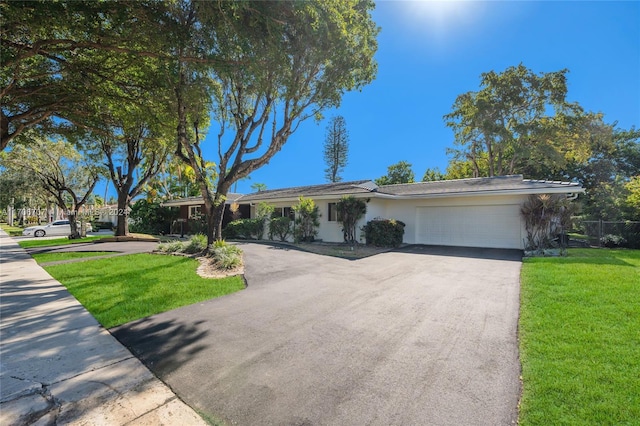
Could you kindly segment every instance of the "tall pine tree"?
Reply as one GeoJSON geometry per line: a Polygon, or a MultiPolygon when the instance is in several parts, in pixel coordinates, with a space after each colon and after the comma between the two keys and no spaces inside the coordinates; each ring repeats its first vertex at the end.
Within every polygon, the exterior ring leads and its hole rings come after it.
{"type": "Polygon", "coordinates": [[[339,182],[343,180],[340,175],[347,163],[348,155],[348,146],[349,138],[344,117],[338,116],[332,118],[327,127],[327,131],[324,146],[324,158],[327,165],[325,172],[326,179],[331,182],[339,182]]]}

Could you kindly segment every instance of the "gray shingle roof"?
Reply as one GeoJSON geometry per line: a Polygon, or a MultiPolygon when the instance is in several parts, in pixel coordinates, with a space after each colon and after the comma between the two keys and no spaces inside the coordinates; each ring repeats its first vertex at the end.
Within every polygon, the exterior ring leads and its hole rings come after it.
{"type": "MultiPolygon", "coordinates": [[[[567,193],[584,192],[584,188],[577,183],[556,181],[522,179],[522,175],[503,176],[414,183],[378,186],[372,180],[363,180],[304,186],[262,191],[246,195],[232,193],[228,194],[227,204],[235,201],[242,203],[247,203],[274,200],[294,200],[301,196],[312,198],[325,197],[332,197],[339,198],[345,195],[360,194],[393,198],[431,197],[463,195],[479,193],[487,194],[498,193],[531,193],[560,192],[567,193]]],[[[193,197],[189,198],[169,201],[162,203],[167,206],[202,204],[202,197],[193,197]]]]}
{"type": "Polygon", "coordinates": [[[555,181],[533,180],[523,179],[523,175],[511,175],[507,176],[503,176],[427,182],[420,182],[408,184],[385,185],[378,188],[379,193],[398,196],[413,196],[446,194],[507,191],[528,191],[543,192],[547,190],[567,189],[578,192],[583,190],[581,186],[576,183],[555,181]]]}
{"type": "Polygon", "coordinates": [[[369,180],[361,180],[357,181],[343,182],[315,185],[270,190],[266,190],[246,195],[237,200],[242,203],[247,202],[263,201],[274,199],[295,199],[301,196],[307,197],[330,196],[340,196],[361,193],[369,193],[374,191],[379,187],[369,180]]]}
{"type": "MultiPolygon", "coordinates": [[[[188,197],[165,201],[161,204],[166,207],[185,205],[195,205],[204,204],[203,197],[201,196],[195,196],[193,197],[188,197]]],[[[237,193],[228,193],[227,196],[226,204],[230,204],[236,201],[243,196],[243,194],[237,193]]]]}

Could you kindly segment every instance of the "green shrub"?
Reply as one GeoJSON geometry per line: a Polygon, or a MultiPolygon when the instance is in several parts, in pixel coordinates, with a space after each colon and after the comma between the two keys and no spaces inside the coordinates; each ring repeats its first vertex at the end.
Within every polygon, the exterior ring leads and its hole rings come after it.
{"type": "Polygon", "coordinates": [[[383,247],[397,247],[402,244],[404,232],[405,223],[394,220],[371,220],[362,229],[365,235],[366,243],[368,245],[383,247]]]}
{"type": "Polygon", "coordinates": [[[622,236],[616,235],[608,234],[600,238],[600,240],[601,244],[605,247],[612,248],[624,247],[626,244],[626,240],[622,236]]]}
{"type": "MultiPolygon", "coordinates": [[[[114,226],[113,226],[112,222],[106,221],[92,221],[91,224],[92,224],[92,228],[94,231],[98,231],[102,229],[112,230],[114,226]]],[[[132,231],[130,226],[130,231],[133,232],[139,232],[137,231],[132,231]]],[[[138,228],[142,228],[139,225],[138,228]]]]}
{"type": "Polygon", "coordinates": [[[257,239],[261,238],[264,230],[264,219],[239,219],[229,223],[223,231],[223,236],[226,238],[257,239]]]}
{"type": "Polygon", "coordinates": [[[255,214],[257,219],[265,219],[270,218],[273,214],[275,210],[275,206],[269,204],[265,202],[260,202],[256,207],[256,214],[255,214]]]}
{"type": "Polygon", "coordinates": [[[318,232],[317,228],[320,226],[319,219],[320,215],[319,210],[313,199],[311,199],[300,196],[298,204],[293,206],[292,209],[296,214],[294,233],[295,242],[313,242],[318,232]]]}
{"type": "Polygon", "coordinates": [[[163,252],[170,253],[174,253],[183,252],[185,247],[183,242],[179,241],[172,241],[167,243],[159,245],[159,250],[163,252]]]}
{"type": "Polygon", "coordinates": [[[273,240],[277,237],[282,241],[286,241],[292,232],[291,219],[288,217],[276,217],[271,219],[269,226],[269,238],[273,240]]]}
{"type": "Polygon", "coordinates": [[[179,209],[172,207],[165,207],[156,202],[150,202],[144,199],[139,199],[132,207],[129,217],[131,221],[129,227],[130,232],[144,233],[158,235],[169,234],[171,230],[171,223],[178,217],[179,209]]]}
{"type": "Polygon", "coordinates": [[[199,253],[203,251],[207,248],[207,239],[206,235],[202,234],[194,234],[184,248],[184,253],[192,254],[199,253]]]}
{"type": "Polygon", "coordinates": [[[213,258],[214,262],[218,268],[225,270],[229,270],[239,266],[242,264],[242,251],[237,246],[228,244],[223,240],[219,240],[210,246],[209,251],[209,256],[213,258]]]}

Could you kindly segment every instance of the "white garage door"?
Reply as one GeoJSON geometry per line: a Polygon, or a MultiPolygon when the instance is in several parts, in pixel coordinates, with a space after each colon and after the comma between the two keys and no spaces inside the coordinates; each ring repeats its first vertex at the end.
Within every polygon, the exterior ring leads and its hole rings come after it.
{"type": "Polygon", "coordinates": [[[506,248],[522,249],[522,241],[519,205],[495,205],[493,206],[466,206],[418,207],[416,214],[416,242],[421,244],[475,247],[506,248]]]}

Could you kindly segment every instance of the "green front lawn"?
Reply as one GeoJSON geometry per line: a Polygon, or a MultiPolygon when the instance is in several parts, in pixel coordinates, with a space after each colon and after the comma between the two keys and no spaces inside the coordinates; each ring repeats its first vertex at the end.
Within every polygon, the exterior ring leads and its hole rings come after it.
{"type": "Polygon", "coordinates": [[[523,265],[522,274],[520,333],[520,352],[522,365],[523,391],[520,409],[520,425],[637,425],[640,418],[640,250],[570,249],[568,257],[526,259],[523,265]]]}
{"type": "Polygon", "coordinates": [[[23,228],[13,226],[6,223],[0,223],[0,228],[6,232],[9,236],[22,236],[23,228]]]}
{"type": "Polygon", "coordinates": [[[32,254],[32,257],[39,263],[45,263],[57,261],[69,260],[81,258],[86,258],[105,255],[114,254],[114,252],[57,252],[55,253],[46,253],[32,254]]]}
{"type": "Polygon", "coordinates": [[[91,236],[78,239],[70,239],[66,237],[61,237],[61,238],[45,240],[36,238],[28,240],[23,240],[18,242],[19,246],[26,249],[26,248],[43,247],[64,245],[82,243],[91,242],[102,238],[104,237],[98,236],[91,236]]]}
{"type": "Polygon", "coordinates": [[[244,281],[240,276],[218,279],[201,278],[196,272],[198,260],[183,257],[147,254],[136,254],[44,267],[48,272],[65,286],[106,329],[158,313],[239,291],[244,288],[244,281]]]}

